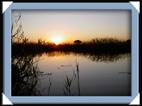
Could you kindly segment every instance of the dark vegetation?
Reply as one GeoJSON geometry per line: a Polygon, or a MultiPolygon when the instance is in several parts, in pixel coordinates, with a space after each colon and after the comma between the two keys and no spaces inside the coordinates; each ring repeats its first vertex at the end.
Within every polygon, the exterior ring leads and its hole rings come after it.
{"type": "Polygon", "coordinates": [[[58,51],[68,52],[83,53],[81,52],[85,53],[106,54],[114,54],[125,53],[129,53],[131,49],[131,41],[129,40],[125,41],[121,41],[114,39],[109,39],[105,38],[107,39],[94,39],[90,41],[86,42],[79,43],[75,43],[69,44],[70,43],[56,45],[52,43],[35,43],[29,42],[23,43],[25,42],[19,43],[12,43],[12,54],[15,55],[19,55],[23,53],[24,54],[37,54],[45,52],[58,51]]]}
{"type": "Polygon", "coordinates": [[[21,95],[25,96],[30,95],[40,95],[40,92],[36,90],[36,88],[35,87],[38,81],[38,78],[39,70],[37,66],[38,65],[34,65],[33,58],[32,56],[28,56],[24,57],[19,57],[12,59],[12,95],[16,95],[14,96],[21,95]]]}

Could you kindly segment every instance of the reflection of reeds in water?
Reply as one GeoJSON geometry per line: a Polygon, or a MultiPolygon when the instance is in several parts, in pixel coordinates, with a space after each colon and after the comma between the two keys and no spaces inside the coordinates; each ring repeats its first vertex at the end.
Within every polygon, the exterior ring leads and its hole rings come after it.
{"type": "Polygon", "coordinates": [[[77,80],[78,92],[79,97],[80,95],[80,84],[79,71],[79,64],[76,60],[76,68],[77,76],[77,80]]]}
{"type": "Polygon", "coordinates": [[[72,55],[76,55],[84,57],[91,60],[91,61],[104,62],[113,62],[118,61],[118,60],[123,58],[123,59],[130,55],[130,53],[125,53],[111,54],[104,54],[106,53],[102,54],[88,53],[82,53],[84,52],[80,53],[70,52],[65,51],[67,52],[63,51],[54,51],[50,52],[46,52],[41,55],[43,56],[52,57],[65,56],[72,55]]]}
{"type": "Polygon", "coordinates": [[[33,58],[32,56],[28,56],[26,57],[20,57],[12,59],[12,95],[40,95],[40,92],[39,91],[35,89],[35,87],[38,81],[38,74],[39,70],[37,66],[37,65],[34,64],[33,58]]]}
{"type": "Polygon", "coordinates": [[[105,62],[113,62],[117,61],[122,58],[124,59],[125,58],[129,55],[130,55],[130,53],[127,53],[123,54],[97,54],[99,55],[93,54],[85,54],[86,57],[93,61],[102,62],[102,61],[105,62]]]}
{"type": "Polygon", "coordinates": [[[48,77],[47,75],[49,81],[48,94],[49,95],[50,95],[52,83],[50,76],[51,78],[52,73],[48,73],[48,77]]]}

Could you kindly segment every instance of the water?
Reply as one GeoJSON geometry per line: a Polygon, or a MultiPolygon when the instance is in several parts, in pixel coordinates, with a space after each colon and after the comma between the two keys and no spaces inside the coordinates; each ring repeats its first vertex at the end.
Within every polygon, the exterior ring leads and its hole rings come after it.
{"type": "Polygon", "coordinates": [[[50,52],[48,53],[44,53],[40,55],[36,56],[33,57],[33,62],[36,62],[32,65],[36,66],[40,74],[36,77],[37,80],[33,87],[32,92],[38,91],[38,93],[33,93],[28,95],[57,96],[79,96],[77,95],[84,96],[126,96],[131,95],[131,72],[130,65],[131,63],[130,54],[107,55],[82,54],[79,54],[68,52],[69,53],[57,52],[50,52]]]}

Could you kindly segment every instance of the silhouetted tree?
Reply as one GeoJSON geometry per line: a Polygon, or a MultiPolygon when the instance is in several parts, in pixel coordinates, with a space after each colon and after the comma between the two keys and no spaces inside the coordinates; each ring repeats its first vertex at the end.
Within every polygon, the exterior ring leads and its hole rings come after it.
{"type": "Polygon", "coordinates": [[[81,44],[83,42],[80,40],[75,40],[74,43],[77,44],[81,44]]]}
{"type": "Polygon", "coordinates": [[[46,43],[44,40],[40,39],[38,39],[38,44],[41,45],[45,45],[46,43]]]}

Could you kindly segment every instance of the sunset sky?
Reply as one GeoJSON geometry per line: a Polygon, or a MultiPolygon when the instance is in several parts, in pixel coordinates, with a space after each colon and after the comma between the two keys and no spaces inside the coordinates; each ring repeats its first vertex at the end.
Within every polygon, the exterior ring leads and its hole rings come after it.
{"type": "Polygon", "coordinates": [[[131,38],[131,33],[130,28],[131,24],[130,15],[131,15],[129,11],[104,10],[39,10],[24,10],[18,11],[20,10],[16,10],[12,12],[12,20],[14,20],[15,16],[20,12],[22,16],[21,20],[22,22],[23,29],[25,33],[26,36],[32,41],[36,41],[40,38],[46,41],[57,42],[72,42],[77,39],[84,41],[90,40],[94,38],[105,38],[109,37],[117,38],[122,40],[126,40],[130,38],[131,38]]]}

